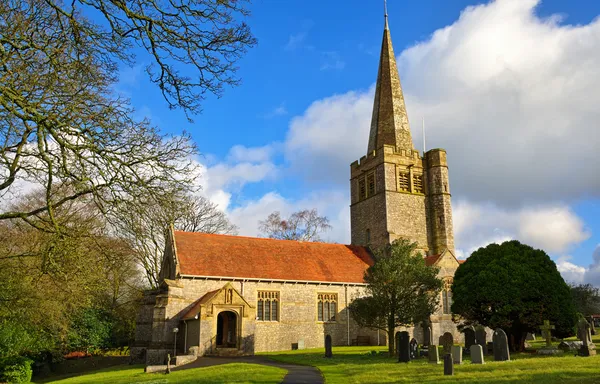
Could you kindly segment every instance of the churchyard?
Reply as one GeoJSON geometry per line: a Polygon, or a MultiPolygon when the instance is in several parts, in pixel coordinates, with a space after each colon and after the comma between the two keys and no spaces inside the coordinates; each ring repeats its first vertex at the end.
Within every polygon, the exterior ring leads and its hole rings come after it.
{"type": "MultiPolygon", "coordinates": [[[[565,352],[558,356],[544,356],[533,352],[546,346],[546,341],[538,336],[535,341],[528,341],[529,347],[526,352],[510,354],[510,361],[496,361],[493,353],[484,354],[484,364],[473,364],[470,354],[463,354],[462,363],[454,365],[454,375],[450,376],[444,375],[443,346],[438,346],[440,364],[432,364],[427,357],[420,357],[407,363],[399,363],[397,356],[389,357],[385,346],[377,347],[333,347],[330,358],[325,358],[326,352],[324,348],[266,353],[259,355],[278,362],[314,366],[320,370],[326,383],[436,383],[440,382],[451,383],[576,383],[583,384],[600,382],[600,355],[585,357],[576,356],[576,351],[565,352]]],[[[164,374],[147,374],[143,372],[143,366],[121,366],[64,379],[56,378],[35,382],[42,383],[81,384],[103,383],[108,382],[115,384],[136,383],[170,384],[184,383],[280,383],[286,373],[285,369],[255,364],[236,363],[203,368],[197,368],[164,374]]],[[[594,344],[600,344],[600,334],[591,338],[594,344]]],[[[558,348],[559,341],[551,341],[552,347],[558,348]]],[[[564,340],[570,342],[578,339],[574,337],[564,340]]]]}

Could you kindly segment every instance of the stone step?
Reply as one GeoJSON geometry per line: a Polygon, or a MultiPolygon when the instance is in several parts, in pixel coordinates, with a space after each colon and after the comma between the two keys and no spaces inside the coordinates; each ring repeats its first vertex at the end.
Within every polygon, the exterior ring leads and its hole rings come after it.
{"type": "Polygon", "coordinates": [[[211,354],[206,354],[209,356],[243,356],[244,354],[242,350],[235,348],[216,348],[215,352],[211,354]]]}

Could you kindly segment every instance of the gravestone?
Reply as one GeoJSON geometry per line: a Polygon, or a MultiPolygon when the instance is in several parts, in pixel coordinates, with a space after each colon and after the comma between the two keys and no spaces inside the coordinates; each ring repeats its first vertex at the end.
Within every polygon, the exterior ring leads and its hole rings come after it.
{"type": "Polygon", "coordinates": [[[508,345],[508,341],[507,337],[505,333],[501,328],[497,328],[493,335],[493,352],[495,361],[506,361],[510,360],[510,355],[508,345]]]}
{"type": "Polygon", "coordinates": [[[414,338],[412,338],[409,345],[410,357],[411,360],[418,359],[419,357],[419,352],[418,343],[416,339],[414,338]]]}
{"type": "Polygon", "coordinates": [[[555,329],[555,326],[550,324],[549,320],[545,320],[543,325],[538,326],[542,330],[542,335],[546,341],[546,345],[543,347],[538,349],[537,352],[538,354],[547,355],[553,355],[562,354],[563,351],[553,346],[552,345],[552,341],[551,330],[555,329]]]}
{"type": "Polygon", "coordinates": [[[558,346],[558,348],[564,352],[579,351],[579,349],[583,346],[583,342],[581,341],[562,341],[558,346]]]}
{"type": "Polygon", "coordinates": [[[527,333],[526,337],[526,341],[535,341],[536,339],[535,333],[527,333]]]}
{"type": "Polygon", "coordinates": [[[403,362],[407,363],[410,362],[410,336],[408,332],[404,331],[396,334],[400,337],[397,337],[398,343],[398,362],[403,362]]]}
{"type": "Polygon", "coordinates": [[[591,317],[588,320],[589,325],[590,323],[591,330],[590,328],[591,335],[596,335],[596,333],[594,319],[595,318],[591,317]]]}
{"type": "Polygon", "coordinates": [[[428,349],[429,363],[435,364],[439,364],[440,363],[439,358],[439,350],[437,346],[432,344],[431,344],[428,349]]]}
{"type": "Polygon", "coordinates": [[[482,347],[482,351],[486,351],[487,350],[486,345],[487,332],[483,326],[478,326],[475,331],[475,335],[476,343],[482,347]]]}
{"type": "Polygon", "coordinates": [[[332,356],[332,339],[330,335],[326,335],[325,340],[325,357],[327,358],[331,358],[332,356]]]}
{"type": "Polygon", "coordinates": [[[454,364],[460,365],[461,363],[462,365],[462,360],[463,348],[460,346],[453,346],[452,349],[452,356],[454,364]]]}
{"type": "Polygon", "coordinates": [[[476,344],[475,329],[471,326],[469,326],[463,329],[465,340],[465,349],[469,350],[471,345],[476,344]]]}
{"type": "Polygon", "coordinates": [[[304,339],[299,339],[298,342],[298,349],[301,350],[305,349],[305,343],[304,339]]]}
{"type": "Polygon", "coordinates": [[[584,319],[586,318],[581,318],[577,325],[577,337],[582,341],[582,345],[580,349],[578,354],[581,356],[592,356],[596,355],[595,345],[592,343],[591,334],[591,327],[589,323],[584,319]]]}
{"type": "Polygon", "coordinates": [[[485,363],[483,354],[483,350],[482,346],[478,344],[475,344],[470,347],[471,363],[474,364],[483,364],[485,363]]]}
{"type": "Polygon", "coordinates": [[[423,344],[425,346],[429,346],[433,344],[433,340],[431,328],[429,325],[424,325],[427,323],[424,323],[423,330],[424,339],[423,344]]]}
{"type": "Polygon", "coordinates": [[[400,333],[399,331],[395,333],[395,356],[398,357],[399,357],[400,349],[400,333]]]}
{"type": "Polygon", "coordinates": [[[453,359],[451,354],[447,353],[449,354],[445,354],[444,359],[444,375],[453,375],[454,373],[453,359]]]}
{"type": "Polygon", "coordinates": [[[451,353],[451,349],[454,343],[454,339],[452,334],[448,332],[445,332],[440,338],[440,343],[443,347],[443,355],[451,353]]]}

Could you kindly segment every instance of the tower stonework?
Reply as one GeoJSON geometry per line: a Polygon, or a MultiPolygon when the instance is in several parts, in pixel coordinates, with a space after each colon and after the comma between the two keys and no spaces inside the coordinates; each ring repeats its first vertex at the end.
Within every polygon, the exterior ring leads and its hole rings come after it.
{"type": "Polygon", "coordinates": [[[400,238],[406,238],[417,243],[424,255],[439,255],[449,250],[454,255],[454,245],[450,189],[446,151],[442,149],[432,149],[422,156],[414,148],[402,89],[399,77],[386,15],[369,140],[366,155],[351,164],[351,236],[352,244],[368,246],[375,250],[400,238]]]}

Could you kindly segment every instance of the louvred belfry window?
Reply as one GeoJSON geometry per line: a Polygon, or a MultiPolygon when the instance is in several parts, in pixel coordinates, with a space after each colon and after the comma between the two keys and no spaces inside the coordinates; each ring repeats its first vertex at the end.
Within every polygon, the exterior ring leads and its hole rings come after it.
{"type": "Polygon", "coordinates": [[[327,322],[331,322],[336,321],[337,305],[337,294],[333,293],[319,293],[317,307],[318,321],[327,322]]]}
{"type": "Polygon", "coordinates": [[[360,178],[358,182],[359,196],[359,200],[364,200],[366,197],[366,186],[364,178],[360,178]]]}
{"type": "Polygon", "coordinates": [[[399,182],[399,190],[402,191],[409,192],[410,190],[410,186],[409,173],[400,171],[399,174],[398,178],[399,182]]]}
{"type": "Polygon", "coordinates": [[[279,291],[258,291],[257,312],[257,320],[262,321],[279,321],[279,291]]]}
{"type": "Polygon", "coordinates": [[[414,175],[414,192],[417,193],[423,193],[423,176],[421,175],[414,175]]]}
{"type": "Polygon", "coordinates": [[[375,193],[375,174],[376,173],[372,172],[367,175],[367,186],[368,190],[367,191],[367,196],[370,197],[374,195],[375,193]]]}

